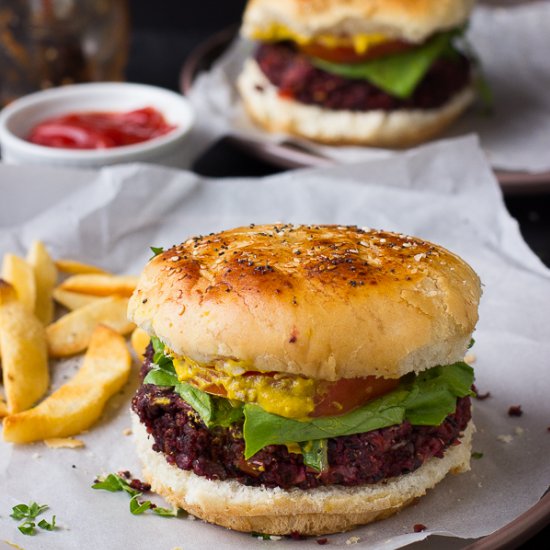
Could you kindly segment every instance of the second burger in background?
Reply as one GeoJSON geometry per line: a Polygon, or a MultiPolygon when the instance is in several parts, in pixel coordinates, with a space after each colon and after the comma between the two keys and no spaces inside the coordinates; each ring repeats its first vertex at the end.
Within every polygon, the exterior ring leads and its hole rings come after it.
{"type": "Polygon", "coordinates": [[[474,98],[471,61],[456,45],[468,20],[475,0],[283,0],[276,2],[265,0],[249,0],[240,34],[259,43],[253,57],[247,60],[238,81],[245,108],[254,121],[270,131],[280,131],[331,145],[361,145],[396,148],[411,146],[434,137],[458,117],[474,98]]]}

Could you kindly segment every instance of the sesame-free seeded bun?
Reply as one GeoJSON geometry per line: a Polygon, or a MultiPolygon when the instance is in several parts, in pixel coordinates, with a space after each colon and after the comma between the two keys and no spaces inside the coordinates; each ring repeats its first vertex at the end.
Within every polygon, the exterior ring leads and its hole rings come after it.
{"type": "Polygon", "coordinates": [[[191,238],[153,258],[145,268],[129,304],[129,318],[150,334],[158,336],[175,354],[203,362],[226,358],[242,361],[252,370],[285,372],[325,380],[335,380],[373,375],[396,379],[407,373],[462,360],[478,317],[477,309],[481,291],[478,276],[462,259],[439,246],[416,238],[388,232],[360,229],[353,226],[317,226],[264,225],[238,228],[210,235],[191,238]]]}
{"type": "Polygon", "coordinates": [[[241,32],[244,36],[252,38],[268,33],[273,26],[282,26],[291,30],[298,35],[306,39],[319,35],[352,36],[360,34],[382,34],[389,37],[412,42],[421,42],[437,31],[449,30],[466,22],[474,4],[474,0],[280,0],[250,0],[245,11],[241,32]]]}
{"type": "Polygon", "coordinates": [[[296,533],[304,535],[318,535],[343,531],[393,515],[431,489],[449,473],[460,473],[470,470],[471,440],[475,425],[470,421],[459,444],[447,449],[443,458],[433,457],[415,471],[382,482],[353,487],[331,486],[305,490],[297,488],[285,490],[279,488],[253,487],[246,486],[234,480],[211,480],[168,463],[164,455],[153,450],[151,439],[135,414],[133,414],[133,432],[146,481],[151,484],[152,490],[161,495],[174,506],[179,507],[204,520],[236,530],[274,535],[296,533]]]}

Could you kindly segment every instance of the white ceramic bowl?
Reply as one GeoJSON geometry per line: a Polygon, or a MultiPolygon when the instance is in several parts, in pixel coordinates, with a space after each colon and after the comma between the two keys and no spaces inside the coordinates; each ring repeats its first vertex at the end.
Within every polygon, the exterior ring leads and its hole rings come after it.
{"type": "Polygon", "coordinates": [[[0,112],[0,143],[3,162],[10,164],[36,164],[82,168],[96,168],[107,165],[131,162],[147,162],[185,168],[190,163],[187,139],[194,120],[193,111],[188,101],[183,96],[165,89],[141,84],[123,83],[91,83],[67,86],[41,91],[18,99],[0,112]],[[26,141],[26,137],[35,125],[51,117],[75,112],[99,111],[125,112],[149,106],[155,108],[164,115],[167,122],[176,126],[174,130],[162,136],[137,144],[104,149],[80,150],[56,148],[37,145],[26,141]]]}

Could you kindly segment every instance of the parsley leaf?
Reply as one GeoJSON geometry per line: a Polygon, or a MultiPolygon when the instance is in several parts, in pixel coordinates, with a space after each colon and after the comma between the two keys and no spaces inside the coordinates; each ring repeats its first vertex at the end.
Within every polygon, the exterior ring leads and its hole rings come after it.
{"type": "Polygon", "coordinates": [[[133,489],[123,477],[117,474],[109,474],[107,477],[94,483],[92,486],[93,489],[97,489],[106,490],[112,492],[116,492],[123,491],[129,494],[133,497],[140,492],[134,489],[133,489]]]}
{"type": "MultiPolygon", "coordinates": [[[[35,502],[33,502],[28,505],[24,504],[19,504],[13,507],[10,517],[17,520],[26,519],[18,528],[21,533],[31,536],[35,534],[35,530],[36,524],[33,520],[39,515],[48,509],[48,505],[40,505],[35,502]]],[[[42,518],[38,524],[39,527],[52,532],[55,528],[55,522],[56,516],[53,516],[51,523],[42,518]]]]}
{"type": "Polygon", "coordinates": [[[151,259],[164,252],[164,251],[163,247],[157,247],[151,246],[150,249],[153,253],[153,255],[151,258],[151,259]]]}
{"type": "Polygon", "coordinates": [[[142,493],[136,493],[130,500],[130,505],[129,503],[130,512],[134,515],[141,515],[146,511],[151,508],[152,502],[150,501],[141,501],[143,502],[138,501],[138,497],[142,496],[142,493]]]}
{"type": "Polygon", "coordinates": [[[28,517],[29,507],[24,504],[20,504],[15,506],[12,509],[12,514],[10,514],[10,518],[11,517],[18,520],[21,519],[28,517]]]}
{"type": "Polygon", "coordinates": [[[56,522],[56,518],[55,514],[52,518],[52,519],[51,523],[46,521],[45,519],[40,520],[38,524],[39,527],[43,529],[49,531],[53,531],[55,528],[56,522]]]}
{"type": "Polygon", "coordinates": [[[177,507],[172,509],[169,509],[156,506],[158,507],[152,508],[153,512],[158,515],[164,517],[176,517],[178,516],[180,511],[177,507]]]}
{"type": "Polygon", "coordinates": [[[26,535],[30,535],[31,536],[35,534],[35,523],[27,520],[22,525],[18,526],[18,530],[22,533],[26,535]]]}
{"type": "MultiPolygon", "coordinates": [[[[95,482],[91,487],[94,489],[105,490],[111,492],[125,492],[130,495],[129,510],[134,515],[140,515],[149,510],[162,517],[176,517],[178,514],[178,509],[171,510],[166,508],[156,507],[150,500],[140,501],[138,499],[143,496],[143,493],[131,487],[125,478],[118,474],[108,474],[107,476],[95,482]]],[[[54,526],[55,524],[55,515],[54,517],[54,526]]]]}

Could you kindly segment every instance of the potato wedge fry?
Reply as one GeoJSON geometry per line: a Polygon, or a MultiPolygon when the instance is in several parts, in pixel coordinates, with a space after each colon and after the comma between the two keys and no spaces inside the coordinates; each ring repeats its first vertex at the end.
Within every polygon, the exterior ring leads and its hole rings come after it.
{"type": "Polygon", "coordinates": [[[49,386],[49,371],[48,366],[46,334],[44,326],[25,305],[17,299],[15,290],[7,283],[0,279],[0,347],[2,351],[2,364],[3,380],[9,414],[25,410],[34,405],[39,398],[43,396],[49,386]]]}
{"type": "Polygon", "coordinates": [[[66,357],[84,351],[88,346],[94,330],[98,324],[103,324],[124,335],[130,333],[136,326],[127,319],[128,298],[116,296],[110,296],[96,301],[69,313],[50,325],[46,329],[49,354],[53,357],[66,357]]]}
{"type": "Polygon", "coordinates": [[[104,296],[117,295],[126,297],[130,297],[136,287],[138,278],[134,276],[124,276],[93,274],[83,274],[81,275],[75,275],[65,280],[58,288],[69,291],[98,296],[104,296]]]}
{"type": "Polygon", "coordinates": [[[146,349],[150,342],[150,338],[149,334],[142,329],[138,327],[132,332],[131,339],[131,343],[134,350],[137,356],[140,361],[142,359],[146,349]]]}
{"type": "Polygon", "coordinates": [[[57,280],[57,269],[46,248],[41,241],[34,241],[27,255],[27,261],[31,266],[33,270],[35,279],[36,289],[35,314],[44,325],[50,324],[53,318],[54,308],[52,297],[52,292],[57,280]]]}
{"type": "Polygon", "coordinates": [[[30,311],[34,311],[36,299],[36,286],[34,274],[32,267],[22,258],[13,254],[5,254],[3,259],[1,276],[4,280],[12,285],[16,292],[18,298],[30,311]]]}
{"type": "Polygon", "coordinates": [[[75,376],[34,408],[5,418],[3,426],[3,436],[5,441],[17,443],[27,443],[40,440],[68,437],[79,433],[88,428],[98,420],[108,399],[123,387],[129,376],[131,364],[131,356],[123,337],[107,327],[100,325],[95,329],[81,367],[75,376]]]}
{"type": "Polygon", "coordinates": [[[55,263],[58,270],[62,272],[74,275],[77,274],[107,274],[108,272],[96,266],[91,265],[77,261],[69,259],[58,259],[55,263]]]}
{"type": "Polygon", "coordinates": [[[55,301],[72,311],[99,300],[104,298],[87,294],[83,294],[64,290],[60,288],[53,289],[53,297],[55,301]]]}

